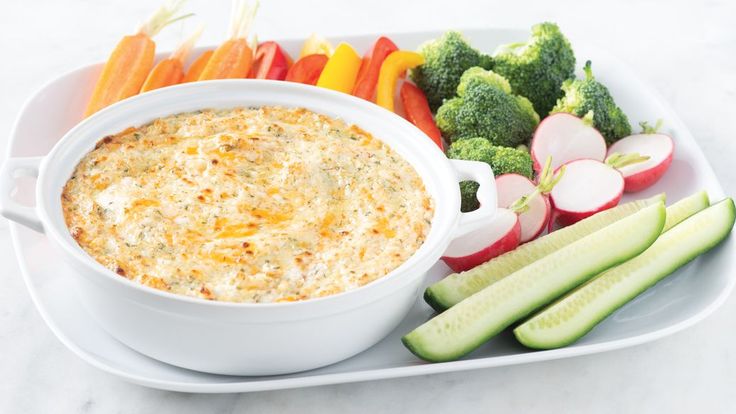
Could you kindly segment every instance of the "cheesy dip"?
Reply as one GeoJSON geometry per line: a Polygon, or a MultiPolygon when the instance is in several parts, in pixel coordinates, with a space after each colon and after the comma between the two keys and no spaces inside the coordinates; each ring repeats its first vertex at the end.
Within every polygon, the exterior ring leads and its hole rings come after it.
{"type": "Polygon", "coordinates": [[[303,109],[273,107],[197,111],[170,116],[104,138],[80,162],[63,190],[62,203],[66,224],[78,244],[97,261],[121,276],[148,286],[178,294],[222,301],[263,303],[301,300],[330,295],[359,287],[385,276],[409,258],[425,242],[433,213],[433,203],[416,171],[397,153],[356,126],[303,109]]]}

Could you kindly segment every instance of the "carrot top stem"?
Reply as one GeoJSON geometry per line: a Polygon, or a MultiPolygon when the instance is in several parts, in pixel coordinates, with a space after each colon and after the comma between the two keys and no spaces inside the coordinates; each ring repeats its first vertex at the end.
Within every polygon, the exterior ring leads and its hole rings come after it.
{"type": "Polygon", "coordinates": [[[230,39],[236,39],[247,38],[250,32],[255,16],[260,4],[258,0],[251,4],[246,0],[233,0],[229,33],[230,39]]]}
{"type": "Polygon", "coordinates": [[[143,34],[149,37],[152,37],[159,33],[163,28],[177,21],[193,16],[193,13],[185,14],[178,14],[180,10],[187,0],[167,0],[164,4],[155,11],[139,28],[137,34],[143,34]]]}
{"type": "Polygon", "coordinates": [[[182,42],[172,54],[170,58],[185,62],[188,56],[199,38],[204,30],[204,26],[200,25],[189,37],[182,42]]]}

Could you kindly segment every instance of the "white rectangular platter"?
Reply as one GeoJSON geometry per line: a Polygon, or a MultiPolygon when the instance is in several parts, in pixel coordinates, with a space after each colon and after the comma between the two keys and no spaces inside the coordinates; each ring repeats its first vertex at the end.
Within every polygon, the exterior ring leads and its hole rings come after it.
{"type": "MultiPolygon", "coordinates": [[[[515,342],[510,335],[502,334],[460,361],[432,364],[420,361],[403,347],[399,338],[432,316],[432,311],[420,298],[400,326],[385,339],[370,349],[346,361],[320,369],[291,375],[264,377],[239,377],[205,374],[177,368],[143,356],[116,341],[94,322],[76,298],[68,269],[43,235],[11,223],[10,228],[18,260],[29,291],[40,313],[54,334],[74,353],[87,362],[125,380],[155,388],[191,392],[242,392],[291,388],[484,368],[563,358],[621,348],[653,340],[685,328],[704,318],[719,306],[731,291],[736,281],[734,263],[736,243],[732,238],[663,281],[615,313],[577,343],[562,349],[547,351],[530,351],[515,342]]],[[[723,190],[691,134],[665,102],[618,60],[602,51],[572,40],[580,68],[586,59],[593,60],[596,77],[607,85],[634,125],[640,121],[664,120],[664,130],[675,138],[676,146],[675,158],[669,171],[657,185],[635,196],[640,198],[664,191],[670,200],[676,200],[699,189],[707,189],[713,201],[723,198],[723,190]]],[[[71,72],[50,82],[28,101],[17,121],[8,152],[12,157],[45,155],[64,133],[79,121],[100,65],[91,65],[71,72]]],[[[465,31],[473,44],[486,53],[492,52],[498,44],[527,39],[526,30],[487,29],[465,31]]],[[[440,31],[388,34],[403,49],[415,49],[421,42],[440,36],[440,31]]],[[[348,41],[359,50],[367,50],[377,34],[334,39],[348,41]]],[[[450,272],[439,262],[428,272],[427,283],[436,281],[450,272]]],[[[20,182],[18,198],[32,203],[31,183],[20,182]]],[[[294,57],[302,40],[287,40],[280,42],[294,57]]],[[[292,352],[299,353],[298,342],[292,352]]]]}

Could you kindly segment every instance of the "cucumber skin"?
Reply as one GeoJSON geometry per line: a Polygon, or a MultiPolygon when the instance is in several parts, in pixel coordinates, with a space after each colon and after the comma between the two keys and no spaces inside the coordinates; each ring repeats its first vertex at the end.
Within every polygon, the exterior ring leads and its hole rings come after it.
{"type": "MultiPolygon", "coordinates": [[[[528,250],[532,250],[546,238],[551,236],[556,238],[560,238],[576,229],[598,220],[599,215],[610,215],[626,206],[636,203],[642,204],[638,209],[599,228],[593,228],[594,232],[633,214],[648,206],[664,201],[664,194],[659,194],[650,198],[627,203],[599,213],[560,230],[524,244],[509,252],[466,272],[452,274],[428,287],[425,291],[423,297],[426,303],[430,305],[436,312],[442,312],[460,302],[454,297],[456,286],[452,286],[453,279],[467,277],[468,272],[478,271],[477,269],[495,261],[502,260],[512,257],[526,255],[528,250]]],[[[476,292],[505,277],[512,272],[492,276],[483,281],[483,285],[476,292]]],[[[560,249],[556,249],[533,259],[537,260],[560,249]]],[[[515,271],[524,266],[519,266],[515,271]]]]}
{"type": "Polygon", "coordinates": [[[707,192],[702,190],[678,201],[671,206],[667,208],[667,215],[663,232],[664,233],[691,216],[705,209],[710,206],[710,201],[707,192]]]}
{"type": "MultiPolygon", "coordinates": [[[[435,323],[440,323],[438,318],[451,318],[454,312],[463,312],[462,306],[456,306],[429,321],[402,337],[402,343],[416,356],[426,361],[433,362],[445,362],[458,359],[473,351],[515,322],[520,320],[531,314],[536,310],[548,304],[586,280],[606,269],[626,261],[640,253],[650,246],[656,239],[663,228],[666,219],[664,203],[660,201],[656,204],[647,207],[618,221],[618,223],[649,209],[657,209],[657,222],[647,238],[639,241],[641,245],[636,247],[636,251],[631,254],[616,258],[602,267],[588,272],[578,280],[568,282],[567,286],[562,286],[538,303],[506,318],[504,322],[499,323],[491,329],[477,336],[474,341],[465,344],[449,353],[444,351],[437,353],[425,348],[424,343],[431,343],[431,337],[429,342],[425,340],[420,330],[428,324],[435,323]]],[[[573,245],[603,230],[603,228],[563,248],[547,256],[553,256],[573,245]]],[[[497,285],[493,284],[470,297],[472,298],[497,285]]]]}
{"type": "MultiPolygon", "coordinates": [[[[621,269],[631,262],[634,267],[639,257],[643,260],[651,259],[644,254],[615,268],[610,269],[559,300],[514,329],[514,335],[519,342],[528,348],[542,350],[560,348],[571,344],[577,341],[588,333],[602,321],[626,304],[671,274],[721,243],[728,237],[736,219],[736,208],[732,199],[728,198],[692,216],[692,220],[696,220],[699,214],[705,214],[709,209],[720,208],[726,208],[729,215],[728,221],[730,225],[725,226],[722,232],[708,243],[693,250],[686,255],[680,256],[681,260],[674,262],[662,272],[654,275],[649,278],[635,290],[629,292],[608,309],[594,314],[579,331],[570,336],[563,338],[541,340],[537,337],[530,337],[531,329],[530,324],[539,317],[543,317],[545,313],[554,310],[555,306],[572,297],[592,285],[600,277],[604,277],[617,269],[621,269]]],[[[672,227],[673,233],[662,235],[664,244],[669,238],[676,237],[678,226],[687,226],[690,216],[679,224],[672,227]]],[[[657,242],[651,247],[656,248],[657,242]]]]}

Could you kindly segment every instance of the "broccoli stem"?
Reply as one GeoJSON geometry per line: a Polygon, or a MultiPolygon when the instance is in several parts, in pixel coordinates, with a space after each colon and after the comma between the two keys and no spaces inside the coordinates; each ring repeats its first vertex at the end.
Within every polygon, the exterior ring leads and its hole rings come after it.
{"type": "Polygon", "coordinates": [[[585,116],[581,118],[584,124],[590,127],[594,127],[594,112],[595,111],[591,110],[587,112],[585,116]]]}
{"type": "Polygon", "coordinates": [[[586,78],[586,80],[593,80],[594,76],[592,72],[592,62],[589,60],[587,60],[583,68],[586,78]]]}

